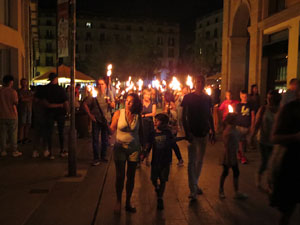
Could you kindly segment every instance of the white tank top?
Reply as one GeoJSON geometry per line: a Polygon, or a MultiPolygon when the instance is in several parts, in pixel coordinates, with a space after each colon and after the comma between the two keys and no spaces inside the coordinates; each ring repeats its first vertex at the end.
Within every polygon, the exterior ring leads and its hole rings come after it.
{"type": "Polygon", "coordinates": [[[129,124],[126,118],[125,111],[125,109],[120,109],[120,115],[118,120],[117,129],[116,139],[117,141],[118,142],[130,145],[135,145],[139,143],[139,122],[138,115],[134,115],[133,121],[129,124]]]}

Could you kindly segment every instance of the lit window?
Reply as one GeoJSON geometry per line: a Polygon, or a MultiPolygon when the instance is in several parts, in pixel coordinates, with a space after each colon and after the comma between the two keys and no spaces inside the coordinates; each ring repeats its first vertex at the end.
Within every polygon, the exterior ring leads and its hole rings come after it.
{"type": "Polygon", "coordinates": [[[92,23],[90,22],[86,22],[86,26],[87,28],[91,28],[92,27],[92,23]]]}

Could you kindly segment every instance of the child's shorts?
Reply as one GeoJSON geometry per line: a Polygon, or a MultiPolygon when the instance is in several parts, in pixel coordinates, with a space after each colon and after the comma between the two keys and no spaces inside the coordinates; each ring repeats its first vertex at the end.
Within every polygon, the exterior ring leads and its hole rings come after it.
{"type": "Polygon", "coordinates": [[[161,182],[165,182],[168,181],[169,173],[170,169],[170,165],[163,166],[157,165],[152,165],[151,168],[151,180],[153,181],[157,181],[155,180],[160,179],[161,182]]]}
{"type": "Polygon", "coordinates": [[[240,135],[240,141],[245,141],[247,140],[247,136],[250,132],[250,128],[238,126],[236,127],[240,135]]]}

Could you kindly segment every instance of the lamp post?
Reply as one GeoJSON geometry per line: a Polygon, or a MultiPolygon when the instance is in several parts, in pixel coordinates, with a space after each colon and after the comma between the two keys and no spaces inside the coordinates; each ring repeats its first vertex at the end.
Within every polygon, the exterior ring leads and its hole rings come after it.
{"type": "Polygon", "coordinates": [[[70,121],[69,142],[69,146],[68,167],[68,176],[76,176],[77,174],[76,163],[76,140],[75,119],[75,83],[76,57],[76,0],[71,0],[69,1],[70,7],[70,30],[69,28],[70,36],[69,34],[71,42],[70,46],[71,68],[71,72],[70,76],[71,78],[70,85],[71,83],[70,100],[70,115],[71,113],[70,121]]]}

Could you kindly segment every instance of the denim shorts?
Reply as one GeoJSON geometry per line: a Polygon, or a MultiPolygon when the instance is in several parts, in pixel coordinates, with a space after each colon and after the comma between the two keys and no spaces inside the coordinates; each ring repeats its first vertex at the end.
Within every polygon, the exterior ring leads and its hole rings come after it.
{"type": "Polygon", "coordinates": [[[127,144],[116,142],[114,146],[114,160],[117,161],[121,161],[138,162],[139,160],[139,156],[140,150],[138,146],[131,146],[127,144]]]}

